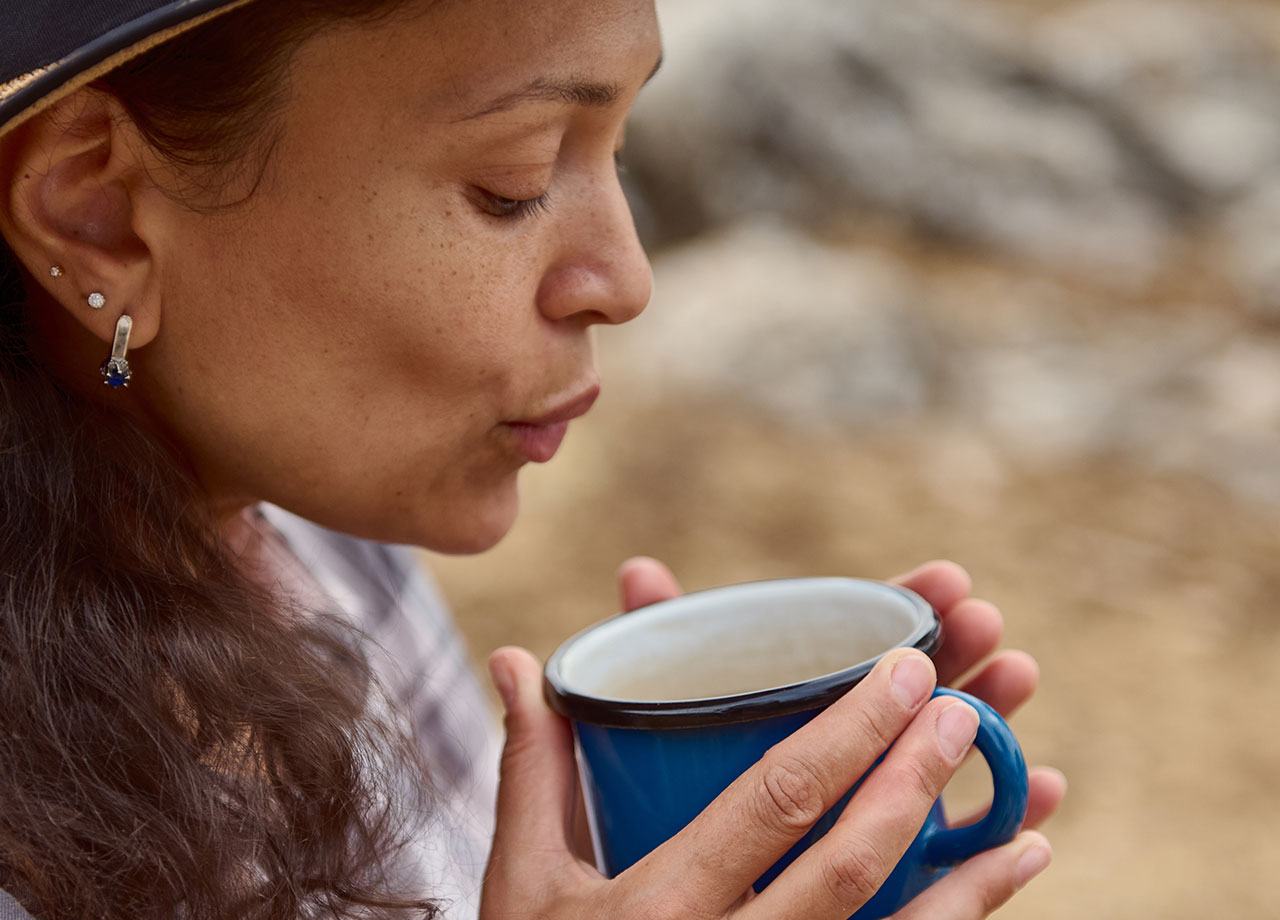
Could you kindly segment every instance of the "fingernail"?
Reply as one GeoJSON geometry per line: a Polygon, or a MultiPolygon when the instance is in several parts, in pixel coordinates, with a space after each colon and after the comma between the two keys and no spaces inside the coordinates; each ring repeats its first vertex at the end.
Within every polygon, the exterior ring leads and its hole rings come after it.
{"type": "Polygon", "coordinates": [[[932,688],[933,682],[933,675],[927,663],[919,657],[913,654],[905,657],[895,665],[892,675],[892,684],[895,693],[902,703],[909,708],[915,708],[921,704],[932,688]]]}
{"type": "Polygon", "coordinates": [[[489,662],[489,669],[493,683],[502,701],[505,710],[510,711],[514,704],[516,696],[516,689],[514,676],[509,668],[502,662],[495,660],[489,662]]]}
{"type": "Polygon", "coordinates": [[[1024,853],[1020,856],[1016,865],[1016,879],[1018,887],[1024,886],[1033,878],[1047,868],[1052,859],[1052,851],[1047,841],[1041,839],[1036,842],[1024,853]]]}
{"type": "Polygon", "coordinates": [[[956,702],[941,713],[937,721],[937,732],[943,753],[952,761],[957,761],[967,753],[976,735],[979,719],[977,712],[970,706],[962,702],[956,702]]]}

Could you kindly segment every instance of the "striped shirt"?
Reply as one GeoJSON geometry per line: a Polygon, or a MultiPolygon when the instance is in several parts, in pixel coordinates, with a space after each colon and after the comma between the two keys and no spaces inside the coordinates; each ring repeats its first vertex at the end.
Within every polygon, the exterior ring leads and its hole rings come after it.
{"type": "Polygon", "coordinates": [[[255,515],[269,541],[280,586],[309,609],[337,609],[374,641],[370,652],[377,672],[395,704],[411,718],[415,734],[423,745],[440,795],[430,834],[416,842],[423,881],[431,896],[448,902],[444,915],[449,920],[473,920],[478,916],[480,889],[493,831],[500,740],[497,723],[472,670],[467,650],[434,583],[420,566],[414,549],[373,543],[329,531],[272,505],[259,505],[255,515]]]}
{"type": "MultiPolygon", "coordinates": [[[[245,514],[256,543],[254,554],[273,586],[305,609],[339,611],[370,638],[373,666],[394,704],[411,719],[415,735],[423,744],[439,794],[428,830],[414,842],[413,869],[427,895],[443,903],[446,920],[474,920],[478,917],[481,885],[493,831],[499,744],[498,726],[470,667],[467,652],[436,586],[418,563],[415,550],[363,541],[322,528],[279,508],[263,504],[245,514]]],[[[13,898],[0,889],[0,920],[34,920],[13,898]]]]}
{"type": "Polygon", "coordinates": [[[0,920],[32,920],[31,916],[9,895],[4,891],[0,889],[0,920]]]}

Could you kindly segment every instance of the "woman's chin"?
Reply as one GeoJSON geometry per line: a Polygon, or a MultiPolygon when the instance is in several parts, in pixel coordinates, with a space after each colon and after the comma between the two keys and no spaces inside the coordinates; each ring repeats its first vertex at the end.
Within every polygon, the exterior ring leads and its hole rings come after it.
{"type": "Polygon", "coordinates": [[[461,507],[438,509],[432,520],[425,522],[420,537],[411,541],[428,550],[449,555],[474,555],[491,549],[509,533],[515,522],[519,511],[519,498],[517,490],[513,487],[500,496],[495,496],[484,502],[463,503],[461,507]]]}

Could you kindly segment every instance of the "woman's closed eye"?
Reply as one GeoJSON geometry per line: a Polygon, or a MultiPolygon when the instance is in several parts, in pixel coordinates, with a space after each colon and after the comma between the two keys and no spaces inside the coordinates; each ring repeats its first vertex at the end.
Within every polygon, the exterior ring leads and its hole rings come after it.
{"type": "Polygon", "coordinates": [[[477,187],[479,205],[484,212],[496,218],[507,220],[519,220],[535,216],[540,213],[544,213],[550,208],[550,196],[548,192],[529,199],[509,198],[477,187]]]}

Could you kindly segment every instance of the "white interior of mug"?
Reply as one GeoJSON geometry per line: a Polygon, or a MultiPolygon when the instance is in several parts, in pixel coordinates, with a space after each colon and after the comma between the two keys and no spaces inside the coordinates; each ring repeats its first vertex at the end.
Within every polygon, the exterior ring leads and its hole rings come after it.
{"type": "Polygon", "coordinates": [[[578,635],[563,647],[554,662],[556,680],[565,691],[597,699],[658,702],[723,698],[798,684],[859,665],[895,647],[913,642],[932,622],[932,613],[921,599],[879,582],[837,578],[814,578],[751,583],[699,592],[608,620],[578,635]]]}

